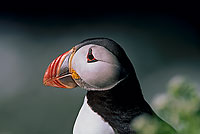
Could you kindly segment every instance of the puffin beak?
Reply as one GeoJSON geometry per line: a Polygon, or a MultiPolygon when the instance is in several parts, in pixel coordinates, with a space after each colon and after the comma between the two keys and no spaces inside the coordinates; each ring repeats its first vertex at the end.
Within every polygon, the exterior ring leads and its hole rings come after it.
{"type": "Polygon", "coordinates": [[[62,88],[73,88],[77,86],[77,85],[72,77],[72,73],[71,63],[73,56],[75,52],[75,47],[69,51],[65,53],[64,53],[55,59],[48,67],[44,75],[43,80],[43,84],[47,86],[57,87],[62,88]]]}

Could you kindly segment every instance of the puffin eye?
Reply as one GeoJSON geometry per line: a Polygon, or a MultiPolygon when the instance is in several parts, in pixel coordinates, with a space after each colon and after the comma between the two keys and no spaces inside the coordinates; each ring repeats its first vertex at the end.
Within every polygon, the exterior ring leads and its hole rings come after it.
{"type": "Polygon", "coordinates": [[[87,58],[87,62],[90,63],[98,61],[97,58],[96,60],[92,53],[92,49],[90,47],[88,53],[87,58]]]}

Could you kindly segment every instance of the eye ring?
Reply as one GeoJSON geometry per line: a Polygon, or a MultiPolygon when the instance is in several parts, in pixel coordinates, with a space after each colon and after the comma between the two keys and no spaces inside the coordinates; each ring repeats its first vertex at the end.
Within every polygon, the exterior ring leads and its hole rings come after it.
{"type": "Polygon", "coordinates": [[[92,49],[90,47],[87,55],[87,62],[90,63],[98,61],[93,55],[92,53],[92,49]]]}

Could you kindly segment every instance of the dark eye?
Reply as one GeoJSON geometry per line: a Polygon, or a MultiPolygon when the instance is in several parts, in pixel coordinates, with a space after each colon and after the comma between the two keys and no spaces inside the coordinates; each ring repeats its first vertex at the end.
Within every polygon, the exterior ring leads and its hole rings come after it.
{"type": "Polygon", "coordinates": [[[92,53],[92,49],[90,47],[88,53],[87,58],[87,62],[89,63],[98,61],[97,58],[96,60],[92,53]]]}

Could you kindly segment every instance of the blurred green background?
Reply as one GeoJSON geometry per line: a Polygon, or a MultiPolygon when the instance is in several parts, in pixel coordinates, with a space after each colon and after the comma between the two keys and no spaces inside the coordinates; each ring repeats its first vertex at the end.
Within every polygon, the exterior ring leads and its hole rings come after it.
{"type": "Polygon", "coordinates": [[[73,125],[84,98],[85,90],[78,88],[72,89],[61,89],[49,87],[45,87],[42,83],[44,73],[49,63],[58,56],[71,48],[84,39],[95,37],[107,37],[112,39],[119,43],[125,50],[134,65],[145,97],[148,102],[157,94],[165,92],[166,86],[170,78],[176,75],[182,75],[190,79],[199,86],[200,78],[200,48],[198,20],[197,15],[198,13],[192,10],[189,11],[181,8],[174,10],[169,9],[156,11],[143,8],[144,10],[137,8],[134,10],[118,10],[110,12],[110,8],[99,10],[79,8],[71,8],[65,7],[60,10],[56,10],[48,8],[48,10],[42,8],[38,11],[33,8],[24,10],[16,10],[0,12],[0,105],[0,134],[71,134],[73,125]]]}

